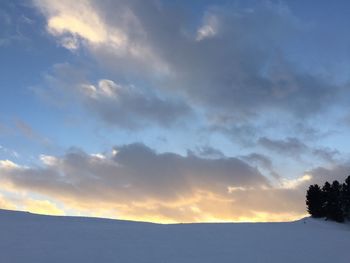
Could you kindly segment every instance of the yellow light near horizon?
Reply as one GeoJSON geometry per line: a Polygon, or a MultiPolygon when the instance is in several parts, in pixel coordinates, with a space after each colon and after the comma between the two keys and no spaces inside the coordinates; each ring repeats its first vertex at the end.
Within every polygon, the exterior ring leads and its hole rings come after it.
{"type": "MultiPolygon", "coordinates": [[[[254,216],[250,217],[244,216],[228,218],[226,217],[221,218],[220,215],[214,216],[203,213],[198,215],[197,218],[190,220],[177,220],[166,217],[162,215],[132,215],[114,216],[109,213],[97,212],[99,213],[89,213],[78,211],[70,210],[70,213],[67,213],[63,210],[58,208],[48,201],[31,200],[19,210],[26,211],[37,214],[48,215],[58,215],[81,216],[91,217],[108,218],[112,219],[133,221],[146,222],[165,224],[190,223],[242,223],[275,222],[286,222],[298,220],[308,215],[306,214],[272,214],[261,212],[257,212],[254,216]]],[[[0,208],[13,210],[16,208],[9,204],[0,208]]]]}
{"type": "Polygon", "coordinates": [[[65,215],[65,212],[57,207],[49,201],[47,200],[34,200],[30,199],[25,202],[23,207],[26,211],[38,214],[49,215],[65,215]]]}

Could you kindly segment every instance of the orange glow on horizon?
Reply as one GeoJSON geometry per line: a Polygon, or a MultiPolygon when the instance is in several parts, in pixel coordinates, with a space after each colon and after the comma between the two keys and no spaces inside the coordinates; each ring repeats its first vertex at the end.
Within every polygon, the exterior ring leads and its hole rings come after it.
{"type": "Polygon", "coordinates": [[[8,205],[0,208],[11,210],[23,211],[37,214],[53,216],[75,216],[92,217],[113,219],[118,220],[122,220],[166,224],[191,223],[244,223],[287,222],[298,220],[308,215],[306,214],[297,215],[295,214],[280,214],[256,213],[254,217],[247,217],[243,216],[230,219],[224,217],[208,215],[204,213],[200,215],[194,220],[177,220],[165,217],[161,215],[141,215],[139,216],[135,215],[113,216],[112,214],[103,212],[91,213],[82,212],[73,210],[71,213],[67,213],[63,210],[59,209],[48,201],[35,201],[31,201],[21,209],[8,205]]]}
{"type": "Polygon", "coordinates": [[[63,195],[58,195],[48,199],[43,195],[32,198],[31,194],[19,191],[10,185],[7,188],[7,194],[0,195],[0,208],[14,210],[27,211],[33,213],[47,215],[60,215],[77,216],[94,217],[147,222],[166,224],[179,223],[205,223],[238,222],[281,222],[294,221],[308,215],[304,213],[285,213],[279,212],[271,213],[263,211],[256,211],[252,208],[240,206],[232,199],[209,192],[201,190],[194,191],[192,195],[174,200],[163,201],[154,199],[150,199],[142,201],[125,203],[119,203],[110,201],[96,200],[76,200],[63,195]],[[12,195],[16,196],[16,198],[8,198],[12,195]]]}

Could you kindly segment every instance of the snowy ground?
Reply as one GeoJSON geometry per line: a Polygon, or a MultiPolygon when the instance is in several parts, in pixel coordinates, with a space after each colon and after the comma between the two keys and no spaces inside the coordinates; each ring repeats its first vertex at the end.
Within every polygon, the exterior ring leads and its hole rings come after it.
{"type": "Polygon", "coordinates": [[[70,263],[111,263],[115,262],[128,263],[219,263],[233,262],[242,263],[248,262],[285,263],[315,262],[350,263],[350,226],[320,220],[306,219],[289,223],[243,223],[221,224],[191,224],[163,225],[123,221],[88,218],[43,216],[20,212],[15,212],[0,210],[0,263],[7,263],[70,263]]]}

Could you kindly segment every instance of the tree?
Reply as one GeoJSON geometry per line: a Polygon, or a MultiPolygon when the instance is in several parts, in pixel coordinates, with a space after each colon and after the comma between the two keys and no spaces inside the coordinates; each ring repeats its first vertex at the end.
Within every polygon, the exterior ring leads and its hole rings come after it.
{"type": "Polygon", "coordinates": [[[341,199],[343,212],[346,219],[350,220],[350,174],[345,181],[345,182],[342,186],[342,194],[341,199]]]}
{"type": "Polygon", "coordinates": [[[324,200],[323,205],[323,209],[325,217],[329,219],[329,216],[331,212],[331,204],[329,200],[329,199],[331,192],[331,186],[329,182],[327,180],[322,188],[322,191],[324,200]]]}
{"type": "Polygon", "coordinates": [[[314,185],[310,185],[309,189],[308,189],[306,197],[306,201],[307,209],[311,216],[317,218],[323,217],[325,216],[324,203],[324,198],[323,193],[320,187],[316,184],[314,185]]]}
{"type": "Polygon", "coordinates": [[[307,191],[306,197],[306,201],[307,209],[311,216],[316,218],[323,217],[327,219],[339,222],[343,222],[347,219],[350,220],[350,175],[346,178],[345,183],[341,184],[336,180],[332,182],[332,184],[326,181],[321,190],[317,184],[311,185],[307,191]]]}
{"type": "Polygon", "coordinates": [[[342,207],[341,196],[341,186],[339,182],[335,180],[329,188],[328,184],[325,189],[326,209],[325,207],[326,216],[328,219],[333,220],[339,222],[344,222],[344,215],[342,207]]]}

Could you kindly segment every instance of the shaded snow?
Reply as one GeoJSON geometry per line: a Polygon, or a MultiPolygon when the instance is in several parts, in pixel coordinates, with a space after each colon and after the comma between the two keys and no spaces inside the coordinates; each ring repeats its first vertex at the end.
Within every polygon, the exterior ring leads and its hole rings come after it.
{"type": "Polygon", "coordinates": [[[346,263],[350,262],[349,250],[350,240],[350,226],[321,220],[308,219],[287,223],[184,224],[168,225],[91,218],[42,216],[28,213],[0,210],[0,262],[13,263],[39,263],[43,262],[58,263],[91,263],[95,262],[148,263],[206,263],[259,262],[274,263],[327,262],[346,263]]]}

